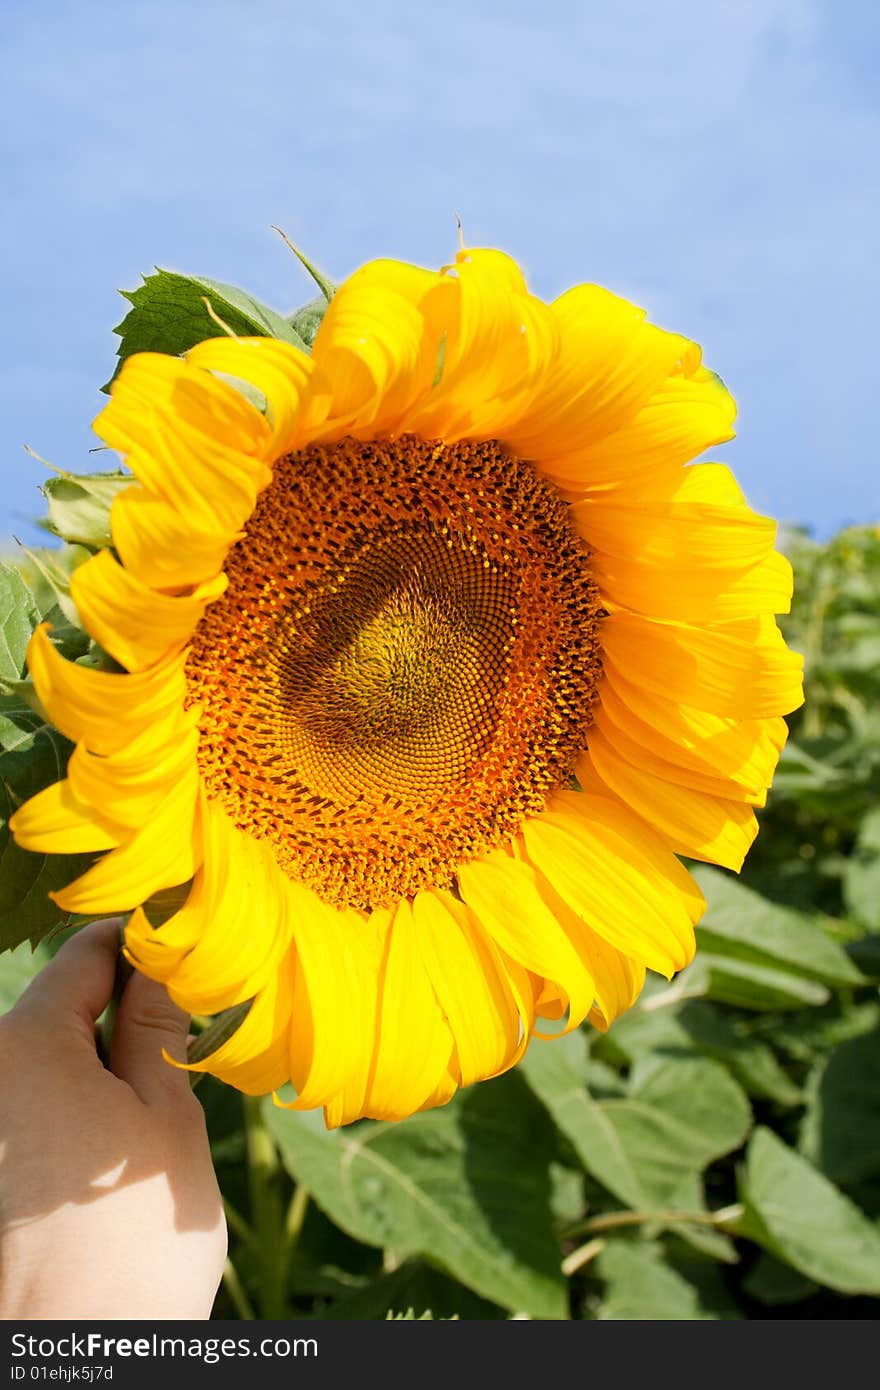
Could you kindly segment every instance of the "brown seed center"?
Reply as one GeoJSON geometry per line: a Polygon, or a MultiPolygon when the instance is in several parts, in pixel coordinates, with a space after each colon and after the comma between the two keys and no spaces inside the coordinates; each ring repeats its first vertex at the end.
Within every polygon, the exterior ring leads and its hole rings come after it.
{"type": "Polygon", "coordinates": [[[494,442],[446,445],[407,436],[394,441],[317,445],[280,461],[228,563],[229,587],[197,627],[187,667],[190,698],[203,706],[200,764],[209,795],[218,798],[240,826],[271,841],[279,866],[332,902],[373,909],[430,885],[449,886],[461,860],[507,841],[568,775],[585,742],[601,666],[597,633],[602,614],[583,543],[569,525],[568,508],[549,483],[494,442]]]}

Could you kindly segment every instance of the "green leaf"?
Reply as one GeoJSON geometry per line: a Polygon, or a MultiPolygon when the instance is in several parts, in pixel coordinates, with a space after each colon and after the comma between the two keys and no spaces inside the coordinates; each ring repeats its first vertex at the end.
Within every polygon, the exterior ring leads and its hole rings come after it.
{"type": "Polygon", "coordinates": [[[480,1295],[509,1309],[541,1318],[559,1319],[567,1317],[566,1286],[560,1268],[560,1249],[552,1228],[549,1167],[553,1151],[543,1112],[514,1074],[463,1092],[442,1109],[419,1114],[398,1125],[369,1122],[327,1133],[321,1115],[283,1111],[266,1102],[265,1119],[291,1175],[305,1185],[330,1218],[359,1241],[392,1249],[398,1256],[424,1255],[480,1295]]]}
{"type": "Polygon", "coordinates": [[[765,1252],[761,1253],[743,1283],[744,1292],[761,1303],[771,1306],[796,1303],[814,1294],[819,1287],[814,1280],[808,1279],[798,1271],[765,1252]]]}
{"type": "MultiPolygon", "coordinates": [[[[674,1245],[677,1241],[711,1260],[733,1265],[738,1263],[739,1257],[732,1239],[720,1229],[707,1223],[690,1222],[678,1219],[668,1222],[660,1222],[644,1228],[646,1232],[665,1231],[668,1245],[674,1245]]],[[[669,1206],[678,1212],[708,1213],[709,1209],[706,1202],[703,1178],[699,1173],[689,1172],[685,1176],[681,1184],[671,1195],[669,1206]]]]}
{"type": "Polygon", "coordinates": [[[697,930],[698,940],[714,953],[772,967],[783,966],[789,972],[832,985],[859,984],[864,979],[842,947],[814,920],[807,915],[771,902],[742,883],[718,870],[700,867],[693,872],[707,899],[707,911],[697,930]]]}
{"type": "Polygon", "coordinates": [[[715,954],[703,948],[689,971],[693,971],[696,978],[703,977],[707,994],[711,999],[741,1008],[760,1011],[801,1009],[806,1005],[818,1006],[827,1002],[830,996],[825,986],[787,971],[757,964],[747,960],[715,954]]]}
{"type": "Polygon", "coordinates": [[[818,1067],[811,1078],[800,1143],[800,1151],[836,1183],[848,1186],[880,1175],[880,1028],[842,1043],[818,1067]]]}
{"type": "Polygon", "coordinates": [[[847,861],[842,880],[843,895],[848,911],[864,926],[874,930],[880,929],[880,807],[867,814],[861,825],[857,845],[853,856],[847,861]]]}
{"type": "Polygon", "coordinates": [[[880,980],[880,935],[875,934],[862,937],[849,943],[848,950],[858,968],[870,979],[876,981],[880,980]]]}
{"type": "Polygon", "coordinates": [[[25,672],[25,657],[28,643],[34,628],[40,620],[40,615],[33,595],[18,572],[8,564],[0,561],[0,677],[18,681],[25,672]]]}
{"type": "Polygon", "coordinates": [[[88,648],[89,639],[83,632],[76,608],[70,597],[71,576],[76,568],[90,557],[91,550],[81,545],[65,544],[56,548],[22,548],[19,554],[14,557],[13,566],[30,592],[40,620],[50,622],[53,627],[53,640],[69,659],[75,659],[88,648]],[[74,652],[67,650],[72,644],[78,649],[74,652]]]}
{"type": "Polygon", "coordinates": [[[583,1033],[573,1032],[563,1038],[550,1041],[534,1040],[520,1065],[520,1070],[563,1134],[569,1139],[586,1171],[623,1202],[632,1207],[643,1205],[646,1199],[637,1172],[612,1120],[590,1093],[584,1081],[584,1060],[586,1044],[583,1033]]]}
{"type": "Polygon", "coordinates": [[[718,1315],[702,1307],[697,1289],[664,1261],[662,1250],[655,1244],[637,1239],[618,1238],[609,1241],[595,1261],[595,1271],[605,1284],[604,1297],[595,1315],[598,1320],[712,1320],[718,1315]]]}
{"type": "Polygon", "coordinates": [[[68,924],[71,918],[52,902],[47,893],[62,888],[87,869],[94,860],[94,855],[46,855],[25,850],[15,844],[8,828],[8,819],[23,801],[64,776],[72,745],[25,707],[18,707],[12,711],[6,710],[0,722],[0,841],[0,952],[28,940],[34,945],[56,929],[68,924]]]}
{"type": "Polygon", "coordinates": [[[723,1064],[750,1095],[788,1106],[800,1104],[801,1095],[767,1044],[749,1035],[741,1023],[709,1001],[687,999],[676,1005],[653,1009],[636,1006],[615,1022],[609,1033],[599,1040],[593,1050],[597,1056],[617,1055],[632,1063],[651,1051],[699,1052],[723,1064]]]}
{"type": "Polygon", "coordinates": [[[23,943],[11,951],[7,952],[0,963],[0,1014],[5,1013],[13,1007],[32,980],[52,957],[44,946],[39,946],[33,951],[27,943],[23,943]]]}
{"type": "Polygon", "coordinates": [[[705,1058],[661,1056],[646,1058],[633,1069],[629,1098],[600,1102],[605,1115],[610,1120],[637,1178],[647,1206],[661,1207],[671,1203],[687,1172],[702,1172],[707,1165],[741,1145],[752,1123],[751,1108],[743,1091],[723,1067],[705,1058]]]}
{"type": "Polygon", "coordinates": [[[862,1212],[805,1159],[790,1149],[770,1130],[762,1127],[756,1130],[749,1146],[745,1170],[740,1181],[740,1197],[746,1209],[739,1230],[810,1279],[846,1294],[880,1294],[880,1234],[862,1212]]]}
{"type": "Polygon", "coordinates": [[[708,1163],[741,1145],[751,1122],[751,1109],[740,1087],[721,1066],[707,1059],[695,1057],[652,1057],[634,1071],[628,1098],[597,1101],[589,1093],[583,1081],[575,1041],[561,1040],[533,1044],[520,1067],[525,1077],[574,1148],[586,1171],[629,1207],[653,1210],[668,1205],[687,1174],[701,1171],[708,1163]]]}
{"type": "Polygon", "coordinates": [[[133,292],[121,292],[133,307],[114,331],[120,336],[117,372],[126,358],[136,352],[151,351],[180,355],[199,342],[222,335],[222,330],[209,314],[203,299],[208,298],[216,314],[236,336],[270,336],[289,343],[303,351],[309,350],[288,319],[237,288],[202,277],[184,275],[157,268],[156,273],[145,277],[143,285],[133,292]]]}
{"type": "Polygon", "coordinates": [[[86,546],[93,550],[111,547],[110,509],[115,496],[135,482],[131,474],[117,471],[110,473],[82,475],[63,474],[49,479],[41,488],[47,501],[46,529],[68,542],[86,546]]]}
{"type": "Polygon", "coordinates": [[[372,1320],[410,1316],[420,1318],[428,1316],[445,1319],[461,1318],[493,1320],[503,1318],[504,1314],[497,1306],[481,1298],[437,1270],[418,1260],[407,1260],[399,1268],[372,1281],[366,1288],[358,1290],[328,1308],[323,1317],[329,1320],[372,1320]]]}
{"type": "Polygon", "coordinates": [[[824,1053],[848,1039],[870,1032],[880,1025],[880,1004],[872,1000],[856,1004],[851,1003],[841,1012],[836,1004],[822,1010],[809,1010],[780,1017],[770,1017],[762,1020],[765,1032],[769,1033],[776,1048],[797,1063],[811,1065],[824,1053]]]}

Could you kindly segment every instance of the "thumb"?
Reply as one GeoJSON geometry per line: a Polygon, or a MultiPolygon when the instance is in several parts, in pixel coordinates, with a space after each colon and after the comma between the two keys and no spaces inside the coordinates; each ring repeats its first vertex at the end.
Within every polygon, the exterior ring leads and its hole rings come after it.
{"type": "Polygon", "coordinates": [[[189,1074],[174,1067],[163,1055],[163,1050],[176,1061],[185,1061],[189,1018],[169,997],[164,987],[136,971],[127,984],[118,1008],[110,1048],[110,1071],[129,1084],[146,1105],[166,1105],[190,1094],[189,1074]]]}

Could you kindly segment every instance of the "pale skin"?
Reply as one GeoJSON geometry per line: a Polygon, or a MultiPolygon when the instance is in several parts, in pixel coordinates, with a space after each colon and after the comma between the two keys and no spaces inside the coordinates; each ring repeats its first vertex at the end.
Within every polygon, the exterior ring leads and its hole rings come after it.
{"type": "Polygon", "coordinates": [[[221,1198],[213,1171],[202,1109],[191,1091],[189,1074],[163,1059],[163,1048],[178,1061],[185,1056],[188,1020],[160,986],[135,973],[123,992],[113,1032],[108,1068],[103,1065],[96,1048],[95,1022],[111,998],[119,938],[118,920],[89,925],[68,941],[8,1014],[0,1018],[0,1319],[204,1319],[209,1317],[226,1257],[226,1230],[221,1198]]]}

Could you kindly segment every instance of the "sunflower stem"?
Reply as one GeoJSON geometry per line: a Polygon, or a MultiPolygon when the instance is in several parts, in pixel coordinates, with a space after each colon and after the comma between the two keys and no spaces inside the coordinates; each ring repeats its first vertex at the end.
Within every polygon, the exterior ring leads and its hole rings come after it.
{"type": "Polygon", "coordinates": [[[223,1201],[224,1211],[228,1227],[244,1245],[252,1246],[255,1238],[253,1230],[238,1210],[224,1196],[223,1201]]]}
{"type": "Polygon", "coordinates": [[[309,1191],[301,1184],[297,1184],[288,1207],[285,1225],[285,1254],[287,1267],[296,1250],[309,1203],[309,1191]]]}
{"type": "Polygon", "coordinates": [[[223,1282],[230,1300],[239,1316],[243,1320],[256,1320],[256,1314],[246,1294],[234,1265],[231,1260],[227,1258],[222,1275],[223,1282]]]}
{"type": "Polygon", "coordinates": [[[260,1316],[265,1319],[280,1319],[288,1316],[286,1291],[286,1234],[280,1185],[282,1172],[277,1149],[264,1123],[261,1098],[244,1096],[244,1105],[251,1214],[258,1264],[260,1316]]]}
{"type": "Polygon", "coordinates": [[[562,1260],[561,1271],[566,1278],[570,1277],[592,1260],[605,1248],[606,1240],[599,1238],[594,1238],[573,1251],[562,1260]]]}
{"type": "Polygon", "coordinates": [[[601,1214],[578,1223],[564,1233],[567,1238],[582,1234],[594,1234],[628,1226],[648,1223],[669,1224],[688,1224],[705,1225],[723,1229],[736,1224],[743,1214],[743,1207],[739,1203],[711,1212],[694,1212],[676,1209],[637,1211],[618,1211],[601,1214]]]}

